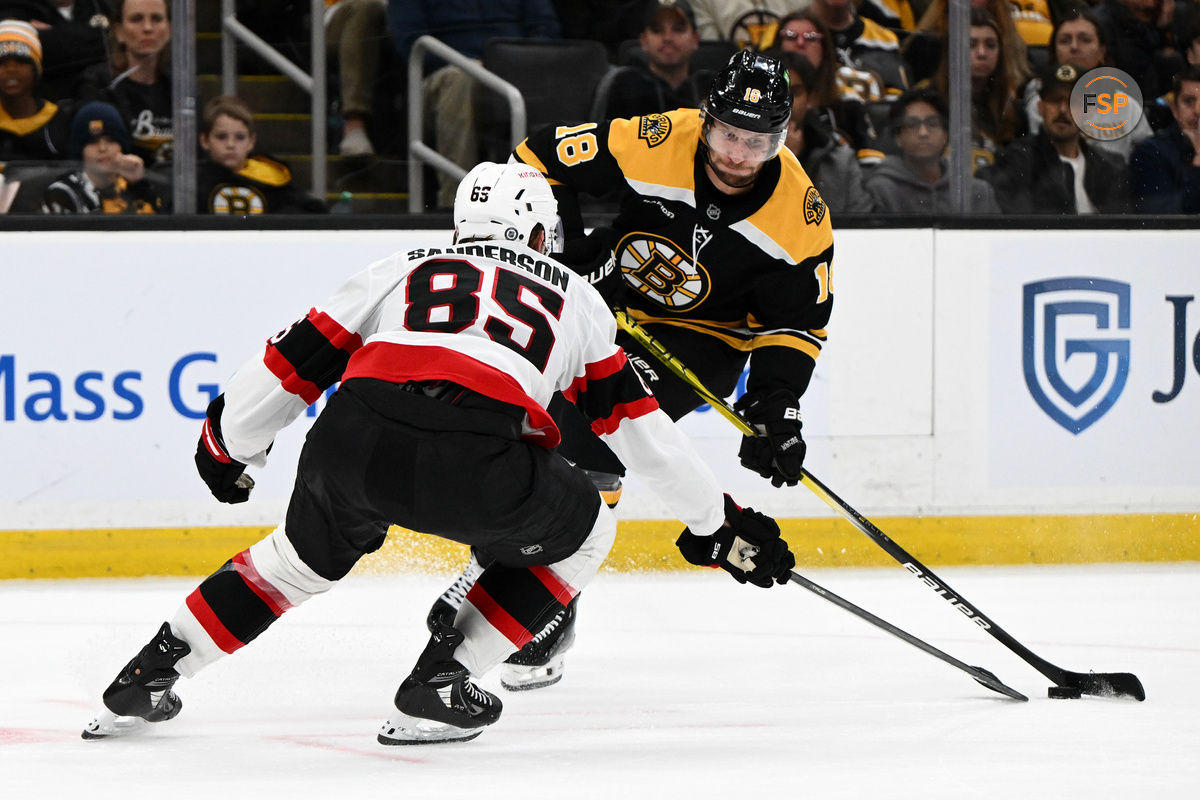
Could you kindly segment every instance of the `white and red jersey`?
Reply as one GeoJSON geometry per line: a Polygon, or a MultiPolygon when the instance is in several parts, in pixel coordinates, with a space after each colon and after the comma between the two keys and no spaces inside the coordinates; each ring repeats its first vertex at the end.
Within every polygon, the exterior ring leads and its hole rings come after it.
{"type": "Polygon", "coordinates": [[[395,382],[447,380],[525,410],[524,438],[549,449],[558,445],[559,433],[546,408],[556,390],[576,404],[627,467],[644,479],[687,526],[698,533],[715,531],[724,521],[722,494],[713,475],[650,394],[615,342],[616,322],[599,294],[582,278],[550,258],[516,243],[479,242],[442,248],[413,249],[376,262],[347,281],[330,299],[267,341],[262,353],[245,364],[227,385],[221,431],[231,457],[261,467],[274,436],[337,381],[361,376],[395,382]]]}

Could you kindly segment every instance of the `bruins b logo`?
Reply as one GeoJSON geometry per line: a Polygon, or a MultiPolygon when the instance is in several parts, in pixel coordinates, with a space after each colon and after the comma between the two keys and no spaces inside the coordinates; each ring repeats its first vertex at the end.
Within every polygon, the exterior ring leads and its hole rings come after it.
{"type": "Polygon", "coordinates": [[[262,195],[254,189],[250,187],[227,184],[220,184],[211,193],[209,205],[212,214],[227,214],[241,216],[263,214],[266,209],[266,204],[262,195]]]}
{"type": "Polygon", "coordinates": [[[811,186],[806,191],[803,205],[805,220],[807,224],[819,225],[825,216],[826,210],[826,205],[815,187],[811,186]]]}
{"type": "Polygon", "coordinates": [[[669,309],[681,310],[695,306],[705,299],[711,289],[711,281],[703,266],[695,262],[677,245],[664,237],[642,232],[633,232],[622,239],[613,251],[627,285],[645,297],[669,309]]]}
{"type": "Polygon", "coordinates": [[[639,137],[648,142],[649,147],[653,148],[667,139],[671,130],[671,122],[669,118],[659,112],[641,117],[639,137]]]}

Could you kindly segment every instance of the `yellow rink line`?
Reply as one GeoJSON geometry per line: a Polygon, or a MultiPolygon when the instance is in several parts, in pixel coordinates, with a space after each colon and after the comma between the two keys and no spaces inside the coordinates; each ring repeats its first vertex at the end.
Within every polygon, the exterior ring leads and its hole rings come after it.
{"type": "MultiPolygon", "coordinates": [[[[881,518],[872,520],[895,541],[927,565],[1082,564],[1104,562],[1200,561],[1200,514],[1141,514],[1131,515],[978,516],[881,518]]],[[[272,531],[270,527],[0,531],[0,579],[207,575],[236,553],[272,531]]],[[[780,520],[781,526],[801,568],[886,565],[894,563],[876,544],[838,518],[780,520]]],[[[364,558],[354,571],[365,574],[454,572],[465,563],[465,546],[395,527],[381,550],[364,558]]],[[[673,570],[687,567],[672,544],[682,526],[670,521],[621,521],[615,546],[604,567],[605,571],[673,570]]]]}

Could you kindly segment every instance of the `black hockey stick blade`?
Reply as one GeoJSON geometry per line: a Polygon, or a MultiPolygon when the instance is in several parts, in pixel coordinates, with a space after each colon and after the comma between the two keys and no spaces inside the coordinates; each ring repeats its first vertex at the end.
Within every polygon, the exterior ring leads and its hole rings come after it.
{"type": "Polygon", "coordinates": [[[1145,691],[1138,677],[1130,673],[1079,673],[1062,670],[1060,675],[1053,678],[1058,686],[1076,688],[1083,694],[1104,697],[1129,697],[1139,701],[1145,701],[1145,691]]]}
{"type": "Polygon", "coordinates": [[[828,590],[796,572],[790,571],[788,579],[830,602],[923,651],[965,672],[983,686],[1013,699],[1027,702],[1029,698],[1003,683],[990,671],[982,668],[970,666],[920,639],[828,590]]]}

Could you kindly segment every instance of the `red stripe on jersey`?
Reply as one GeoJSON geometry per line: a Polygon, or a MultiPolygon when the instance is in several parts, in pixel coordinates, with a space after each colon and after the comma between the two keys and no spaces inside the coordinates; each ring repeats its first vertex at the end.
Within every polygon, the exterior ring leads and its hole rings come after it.
{"type": "Polygon", "coordinates": [[[598,362],[589,363],[585,367],[585,374],[574,379],[570,385],[562,391],[565,398],[574,403],[579,393],[586,392],[587,383],[609,377],[620,371],[627,362],[626,353],[619,348],[614,354],[598,362]]]}
{"type": "Polygon", "coordinates": [[[398,383],[429,380],[448,380],[490,398],[523,408],[534,433],[527,433],[524,438],[548,449],[556,448],[562,436],[547,411],[527,394],[521,385],[507,373],[454,350],[438,346],[405,344],[375,340],[354,353],[343,374],[342,381],[357,377],[367,377],[398,383]]]}
{"type": "Polygon", "coordinates": [[[212,428],[210,419],[206,418],[202,430],[202,439],[209,454],[218,462],[227,464],[231,462],[231,458],[217,440],[212,428]]]}
{"type": "Polygon", "coordinates": [[[466,601],[471,603],[482,615],[488,622],[519,649],[532,640],[533,635],[487,593],[477,582],[467,594],[466,601]]]}
{"type": "Polygon", "coordinates": [[[245,645],[232,634],[218,618],[202,595],[198,587],[186,599],[186,605],[205,631],[219,648],[226,653],[232,653],[245,645]]]}
{"type": "Polygon", "coordinates": [[[248,586],[270,609],[277,618],[293,607],[283,594],[260,574],[254,565],[248,549],[236,554],[232,560],[234,568],[242,579],[248,586]]]}
{"type": "Polygon", "coordinates": [[[280,380],[282,386],[285,390],[302,398],[305,402],[312,404],[320,397],[321,391],[317,385],[300,377],[296,372],[294,367],[273,345],[268,344],[265,352],[263,361],[268,370],[280,380]]]}
{"type": "Polygon", "coordinates": [[[594,420],[591,425],[591,429],[598,435],[610,434],[616,431],[623,419],[635,419],[651,412],[659,408],[657,401],[653,396],[647,396],[631,403],[625,403],[615,406],[611,414],[606,418],[594,420]]]}
{"type": "Polygon", "coordinates": [[[579,592],[565,582],[549,568],[545,566],[538,565],[529,567],[529,571],[550,591],[557,600],[565,606],[579,592]]]}
{"type": "Polygon", "coordinates": [[[317,330],[334,346],[350,355],[363,346],[363,341],[360,334],[350,332],[326,313],[318,311],[314,308],[309,311],[308,318],[317,330]]]}

